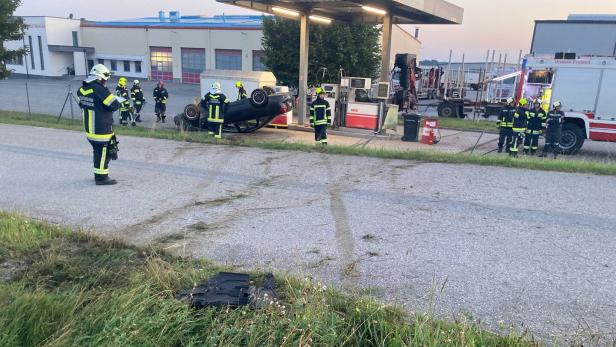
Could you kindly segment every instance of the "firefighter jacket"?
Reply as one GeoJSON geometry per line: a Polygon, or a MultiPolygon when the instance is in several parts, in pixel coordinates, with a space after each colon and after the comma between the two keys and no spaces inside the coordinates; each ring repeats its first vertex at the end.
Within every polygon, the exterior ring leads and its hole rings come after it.
{"type": "Polygon", "coordinates": [[[140,86],[134,85],[131,89],[130,94],[134,105],[136,106],[140,105],[145,101],[143,92],[140,86]]]}
{"type": "Polygon", "coordinates": [[[514,116],[517,110],[515,107],[511,106],[505,106],[501,111],[498,118],[497,122],[497,126],[500,128],[512,128],[513,126],[513,122],[514,116]]]}
{"type": "Polygon", "coordinates": [[[125,87],[116,86],[116,95],[125,99],[127,99],[126,100],[120,103],[120,107],[119,110],[120,112],[127,111],[130,109],[130,99],[128,91],[125,87]]]}
{"type": "Polygon", "coordinates": [[[201,102],[202,106],[208,111],[208,121],[214,123],[224,123],[224,114],[227,108],[229,101],[223,93],[217,93],[213,94],[208,92],[202,99],[201,102]]]}
{"type": "Polygon", "coordinates": [[[310,109],[310,122],[311,126],[323,125],[330,124],[331,120],[331,109],[328,101],[322,99],[318,98],[311,104],[310,109]]]}
{"type": "Polygon", "coordinates": [[[515,111],[513,119],[512,128],[514,132],[523,132],[526,130],[527,124],[528,110],[525,108],[520,107],[515,111]]]}
{"type": "Polygon", "coordinates": [[[560,133],[562,125],[564,118],[564,111],[559,111],[553,110],[548,113],[548,114],[546,118],[546,122],[547,128],[546,132],[549,133],[554,133],[552,134],[560,133]]]}
{"type": "Polygon", "coordinates": [[[545,111],[542,109],[536,110],[533,108],[527,112],[527,133],[532,134],[541,134],[545,127],[546,117],[545,111]]]}
{"type": "Polygon", "coordinates": [[[246,89],[245,91],[244,87],[239,87],[238,89],[238,93],[237,100],[242,100],[247,98],[248,97],[247,94],[246,89]]]}
{"type": "Polygon", "coordinates": [[[168,94],[167,90],[163,87],[156,87],[153,92],[153,96],[156,103],[165,104],[166,104],[168,98],[168,94]]]}
{"type": "Polygon", "coordinates": [[[115,96],[102,84],[97,80],[90,82],[84,81],[82,87],[78,90],[77,94],[80,100],[79,104],[82,109],[84,127],[88,140],[96,142],[109,142],[113,134],[112,123],[113,125],[113,111],[119,110],[120,105],[115,96]]]}

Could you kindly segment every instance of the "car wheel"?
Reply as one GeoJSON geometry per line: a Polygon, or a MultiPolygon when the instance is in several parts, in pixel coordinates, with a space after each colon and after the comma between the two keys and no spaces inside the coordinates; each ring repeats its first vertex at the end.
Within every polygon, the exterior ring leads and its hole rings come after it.
{"type": "Polygon", "coordinates": [[[585,135],[583,129],[577,125],[570,123],[565,123],[562,128],[560,143],[560,147],[563,154],[570,155],[576,154],[581,148],[585,140],[585,135]]]}
{"type": "Polygon", "coordinates": [[[255,107],[261,108],[267,105],[269,99],[267,93],[262,89],[256,89],[251,93],[250,100],[251,104],[255,107]]]}
{"type": "Polygon", "coordinates": [[[439,117],[448,118],[456,118],[458,117],[458,113],[457,106],[449,102],[444,102],[439,104],[437,109],[439,117]]]}
{"type": "Polygon", "coordinates": [[[190,104],[185,106],[184,111],[184,116],[187,120],[192,121],[197,121],[200,117],[200,111],[198,106],[193,104],[190,104]]]}

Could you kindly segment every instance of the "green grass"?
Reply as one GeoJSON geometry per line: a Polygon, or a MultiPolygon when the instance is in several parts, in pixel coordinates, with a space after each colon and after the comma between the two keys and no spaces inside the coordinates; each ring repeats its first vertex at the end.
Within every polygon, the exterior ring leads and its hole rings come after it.
{"type": "MultiPolygon", "coordinates": [[[[532,337],[517,335],[512,329],[503,327],[500,336],[487,331],[469,318],[456,322],[446,322],[427,315],[407,315],[399,309],[364,297],[351,297],[313,281],[279,277],[276,288],[282,298],[280,303],[256,311],[246,308],[193,310],[173,297],[178,290],[189,288],[223,268],[211,262],[173,257],[159,250],[131,247],[14,215],[0,212],[0,272],[14,264],[22,264],[13,278],[0,277],[0,346],[326,346],[533,346],[532,337]]],[[[262,274],[252,273],[257,282],[262,274]]]]}
{"type": "MultiPolygon", "coordinates": [[[[331,144],[325,148],[311,144],[256,140],[239,136],[228,137],[218,141],[199,132],[182,132],[172,129],[152,129],[140,127],[128,128],[116,127],[117,135],[123,135],[203,143],[254,147],[275,150],[289,150],[381,158],[388,159],[398,159],[439,163],[468,164],[551,171],[578,173],[589,173],[603,175],[616,175],[616,164],[590,161],[560,159],[556,160],[546,160],[534,157],[524,157],[513,159],[508,156],[476,155],[465,153],[448,153],[424,150],[409,150],[409,151],[346,146],[331,144]]],[[[58,124],[55,117],[46,115],[34,114],[30,117],[25,113],[5,111],[0,111],[0,123],[25,125],[82,131],[81,122],[62,119],[58,124]]]]}
{"type": "Polygon", "coordinates": [[[496,122],[480,119],[473,120],[471,119],[447,118],[438,118],[441,127],[444,128],[465,130],[469,130],[484,131],[488,133],[498,133],[498,130],[496,126],[496,122]]]}

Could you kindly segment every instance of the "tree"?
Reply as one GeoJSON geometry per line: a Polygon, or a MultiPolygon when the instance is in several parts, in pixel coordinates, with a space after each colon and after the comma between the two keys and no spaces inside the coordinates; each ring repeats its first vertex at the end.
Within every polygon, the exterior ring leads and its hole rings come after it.
{"type": "MultiPolygon", "coordinates": [[[[310,24],[309,51],[309,67],[308,84],[313,85],[317,83],[339,83],[339,69],[343,68],[345,76],[355,76],[376,78],[379,72],[380,64],[380,29],[371,25],[364,25],[340,23],[335,23],[328,26],[310,24]]],[[[299,22],[277,17],[264,17],[262,45],[265,53],[264,60],[265,66],[274,73],[280,83],[295,87],[299,85],[298,79],[299,69],[299,22]]]]}
{"type": "Polygon", "coordinates": [[[23,19],[19,17],[14,17],[13,14],[17,7],[21,4],[21,0],[0,0],[0,79],[6,78],[10,73],[5,66],[7,62],[24,55],[26,52],[24,48],[13,50],[9,50],[4,47],[4,42],[11,41],[22,40],[25,32],[26,26],[23,22],[23,19]]]}

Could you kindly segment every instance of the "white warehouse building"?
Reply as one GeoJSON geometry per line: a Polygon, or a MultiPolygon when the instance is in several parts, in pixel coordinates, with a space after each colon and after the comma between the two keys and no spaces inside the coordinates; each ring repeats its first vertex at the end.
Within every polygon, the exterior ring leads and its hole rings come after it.
{"type": "MultiPolygon", "coordinates": [[[[101,63],[110,68],[116,75],[144,79],[180,81],[184,83],[199,83],[200,73],[206,70],[266,71],[261,59],[263,55],[261,41],[263,36],[262,25],[263,15],[253,16],[223,15],[210,17],[196,16],[181,16],[178,11],[165,12],[160,11],[158,16],[126,20],[102,21],[90,21],[51,17],[23,17],[28,27],[24,41],[5,42],[6,48],[30,47],[30,52],[24,57],[7,63],[7,67],[15,73],[38,76],[57,77],[69,74],[84,75],[94,64],[101,63]]],[[[392,66],[395,53],[409,53],[418,55],[421,43],[398,25],[392,32],[392,66]]]]}

